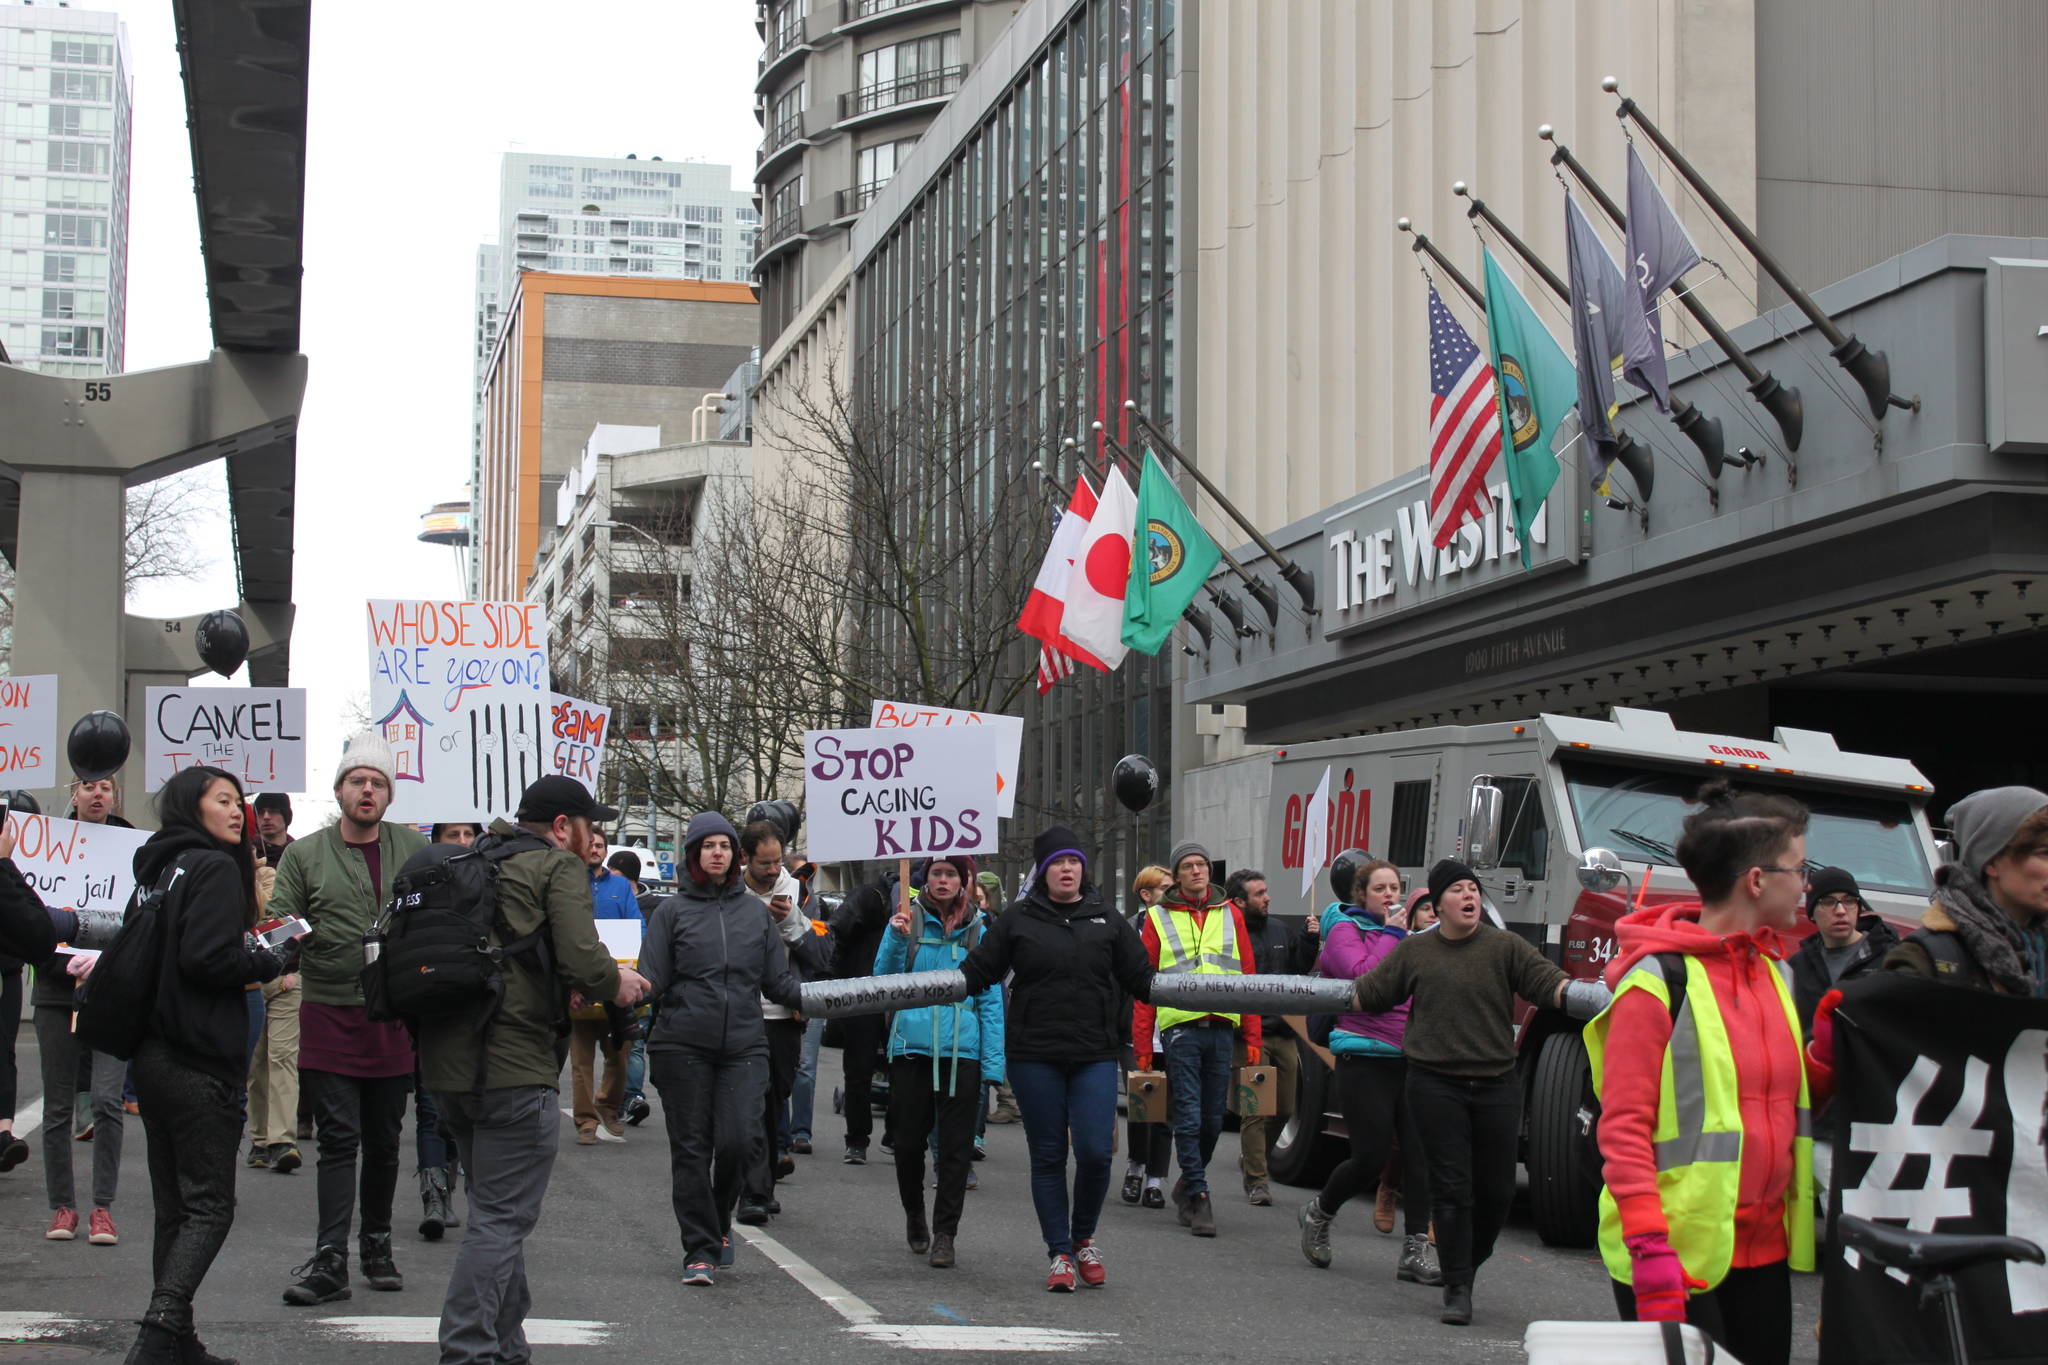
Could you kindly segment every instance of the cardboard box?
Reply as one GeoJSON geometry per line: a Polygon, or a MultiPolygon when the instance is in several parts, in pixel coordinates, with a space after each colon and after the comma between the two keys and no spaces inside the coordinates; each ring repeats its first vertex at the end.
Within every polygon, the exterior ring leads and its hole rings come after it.
{"type": "Polygon", "coordinates": [[[1274,1114],[1276,1102],[1276,1084],[1274,1067],[1263,1065],[1240,1067],[1235,1071],[1228,1109],[1241,1117],[1270,1116],[1274,1114]]]}
{"type": "Polygon", "coordinates": [[[1169,1121],[1166,1077],[1162,1071],[1130,1071],[1127,1077],[1127,1119],[1135,1123],[1165,1123],[1169,1121]]]}

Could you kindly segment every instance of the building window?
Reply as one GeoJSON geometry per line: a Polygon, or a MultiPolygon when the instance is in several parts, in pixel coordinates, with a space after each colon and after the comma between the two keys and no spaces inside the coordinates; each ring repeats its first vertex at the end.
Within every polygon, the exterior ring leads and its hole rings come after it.
{"type": "Polygon", "coordinates": [[[845,115],[865,114],[904,103],[946,95],[957,88],[965,72],[960,63],[960,34],[956,31],[919,38],[860,54],[857,88],[846,97],[845,115]]]}
{"type": "Polygon", "coordinates": [[[805,103],[805,83],[798,82],[778,98],[773,107],[765,149],[773,152],[799,135],[805,103]]]}
{"type": "Polygon", "coordinates": [[[795,233],[799,229],[802,203],[802,176],[797,176],[774,191],[770,199],[768,238],[770,242],[778,241],[795,233]]]}
{"type": "Polygon", "coordinates": [[[48,107],[48,132],[54,136],[77,136],[84,131],[84,111],[81,107],[53,104],[48,107]]]}
{"type": "Polygon", "coordinates": [[[80,258],[74,255],[59,253],[46,253],[44,257],[43,279],[47,282],[70,282],[78,279],[78,264],[80,258]]]}
{"type": "Polygon", "coordinates": [[[41,349],[44,353],[59,356],[98,358],[104,355],[104,328],[79,326],[41,329],[41,349]]]}
{"type": "Polygon", "coordinates": [[[105,247],[107,224],[106,218],[91,215],[62,214],[46,214],[45,243],[54,245],[71,246],[105,247]]]}
{"type": "Polygon", "coordinates": [[[65,173],[105,174],[109,170],[110,148],[102,144],[66,141],[53,141],[48,144],[47,171],[65,173]]]}
{"type": "Polygon", "coordinates": [[[1432,779],[1394,783],[1389,829],[1387,860],[1401,867],[1419,867],[1426,861],[1429,814],[1434,783],[1432,779]]]}
{"type": "Polygon", "coordinates": [[[52,37],[50,60],[57,63],[88,65],[111,65],[114,60],[114,45],[87,40],[52,37]]]}
{"type": "Polygon", "coordinates": [[[112,76],[98,73],[57,69],[50,71],[49,95],[53,99],[78,99],[96,101],[111,100],[112,88],[112,76]]]}
{"type": "Polygon", "coordinates": [[[802,0],[785,0],[774,12],[772,23],[768,59],[773,60],[789,50],[802,40],[802,0]]]}
{"type": "Polygon", "coordinates": [[[857,153],[856,180],[851,203],[845,206],[848,211],[857,212],[865,207],[879,190],[894,174],[898,166],[916,144],[917,138],[903,138],[863,148],[857,153]]]}

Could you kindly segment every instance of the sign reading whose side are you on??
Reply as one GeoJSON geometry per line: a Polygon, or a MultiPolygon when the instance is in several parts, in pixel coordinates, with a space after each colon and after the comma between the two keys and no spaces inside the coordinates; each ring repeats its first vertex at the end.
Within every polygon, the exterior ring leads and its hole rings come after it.
{"type": "Polygon", "coordinates": [[[306,691],[298,688],[232,688],[154,687],[146,689],[145,791],[158,791],[178,770],[201,764],[234,773],[246,791],[302,792],[306,786],[306,691]]]}
{"type": "Polygon", "coordinates": [[[983,727],[810,730],[805,733],[807,856],[818,861],[922,858],[944,853],[993,853],[998,841],[996,781],[1001,743],[995,729],[983,727]]]}

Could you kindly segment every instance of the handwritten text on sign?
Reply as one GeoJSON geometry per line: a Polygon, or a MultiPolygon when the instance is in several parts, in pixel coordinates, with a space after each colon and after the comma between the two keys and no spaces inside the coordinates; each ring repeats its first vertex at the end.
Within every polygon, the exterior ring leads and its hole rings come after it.
{"type": "Polygon", "coordinates": [[[854,729],[805,732],[806,811],[809,829],[806,851],[813,860],[914,858],[943,853],[993,852],[997,844],[996,807],[997,733],[981,726],[927,729],[854,729]]]}
{"type": "Polygon", "coordinates": [[[199,764],[233,772],[246,790],[299,792],[306,786],[306,691],[294,688],[150,688],[146,689],[145,791],[158,791],[178,770],[199,764]]]}
{"type": "Polygon", "coordinates": [[[10,788],[29,788],[55,785],[58,780],[56,764],[56,734],[59,680],[57,674],[0,678],[0,779],[0,784],[10,788]]]}
{"type": "Polygon", "coordinates": [[[973,727],[986,725],[999,737],[997,777],[997,816],[1007,818],[1013,815],[1021,753],[1023,722],[1022,717],[890,701],[877,700],[872,703],[870,726],[879,728],[973,727]]]}
{"type": "Polygon", "coordinates": [[[485,819],[512,814],[522,787],[547,771],[543,713],[550,696],[545,614],[539,603],[374,600],[367,603],[372,718],[395,752],[397,785],[389,819],[417,822],[485,819]]]}
{"type": "Polygon", "coordinates": [[[592,791],[596,791],[611,715],[611,707],[552,693],[549,704],[549,726],[547,734],[549,771],[574,778],[592,791]]]}
{"type": "Polygon", "coordinates": [[[149,837],[150,832],[12,811],[6,815],[7,826],[17,839],[12,859],[26,885],[51,907],[75,910],[124,910],[133,888],[133,857],[149,837]]]}

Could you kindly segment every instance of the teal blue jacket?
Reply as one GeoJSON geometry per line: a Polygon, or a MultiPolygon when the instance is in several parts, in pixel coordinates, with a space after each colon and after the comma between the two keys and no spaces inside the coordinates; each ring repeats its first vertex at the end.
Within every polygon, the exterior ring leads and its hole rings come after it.
{"type": "MultiPolygon", "coordinates": [[[[998,983],[960,1003],[900,1011],[892,1017],[887,1054],[891,1059],[907,1055],[931,1057],[934,1062],[957,1059],[979,1061],[984,1082],[1002,1082],[1005,1078],[1003,987],[998,983]]],[[[937,916],[925,910],[919,897],[913,896],[913,911],[920,929],[915,942],[891,928],[885,929],[873,968],[876,976],[906,972],[959,969],[988,926],[978,909],[957,929],[948,935],[937,916]]]]}

